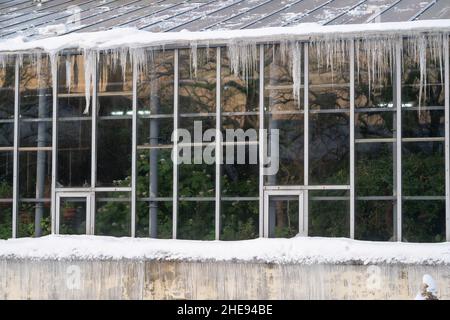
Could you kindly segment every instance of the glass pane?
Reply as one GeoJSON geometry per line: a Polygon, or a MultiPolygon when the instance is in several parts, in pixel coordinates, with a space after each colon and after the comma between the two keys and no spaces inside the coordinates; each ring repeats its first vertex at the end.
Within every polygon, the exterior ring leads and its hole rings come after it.
{"type": "Polygon", "coordinates": [[[197,50],[197,61],[194,61],[195,57],[191,54],[191,50],[184,49],[179,51],[179,75],[180,79],[179,98],[179,109],[180,113],[214,113],[216,109],[216,53],[215,49],[206,49],[202,48],[197,50]]]}
{"type": "Polygon", "coordinates": [[[355,113],[355,135],[356,139],[386,138],[391,138],[394,136],[395,116],[394,112],[386,111],[388,112],[369,112],[363,113],[359,112],[355,113]]]}
{"type": "Polygon", "coordinates": [[[407,200],[409,201],[403,201],[402,211],[403,229],[402,233],[403,237],[402,241],[409,242],[441,242],[445,241],[445,201],[422,201],[424,200],[417,201],[407,200]]]}
{"type": "Polygon", "coordinates": [[[158,115],[162,114],[169,115],[173,115],[174,69],[174,52],[169,50],[170,51],[150,51],[147,55],[148,66],[149,70],[144,70],[140,74],[138,80],[138,116],[153,115],[158,115]]]}
{"type": "Polygon", "coordinates": [[[349,58],[349,50],[347,42],[343,41],[336,44],[332,51],[327,47],[326,43],[317,42],[310,45],[309,50],[309,104],[311,110],[336,109],[345,109],[349,108],[350,87],[349,85],[350,79],[349,58]]]}
{"type": "Polygon", "coordinates": [[[19,196],[26,198],[32,198],[41,199],[45,198],[49,199],[51,196],[51,151],[39,151],[35,152],[31,151],[21,151],[19,154],[19,196]]]}
{"type": "Polygon", "coordinates": [[[278,238],[290,238],[296,236],[299,232],[299,203],[298,196],[290,197],[279,197],[273,196],[269,198],[269,237],[278,238]]]}
{"type": "Polygon", "coordinates": [[[347,191],[336,191],[331,190],[327,191],[309,191],[309,223],[308,234],[309,236],[332,237],[349,237],[350,226],[349,217],[349,199],[347,191]]]}
{"type": "Polygon", "coordinates": [[[13,187],[13,152],[9,151],[3,152],[3,150],[0,154],[0,199],[12,198],[13,192],[12,193],[13,187]]]}
{"type": "Polygon", "coordinates": [[[408,138],[415,137],[444,137],[445,133],[444,110],[420,110],[422,111],[408,110],[403,107],[402,114],[402,137],[408,138]]]}
{"type": "Polygon", "coordinates": [[[12,237],[12,204],[10,203],[0,202],[0,239],[8,239],[12,237]]]}
{"type": "Polygon", "coordinates": [[[18,210],[18,226],[17,237],[38,237],[50,234],[51,230],[50,202],[37,203],[27,202],[20,202],[18,210]]]}
{"type": "Polygon", "coordinates": [[[80,120],[71,121],[64,119],[60,119],[58,123],[58,153],[57,180],[59,185],[66,187],[87,187],[91,185],[91,131],[92,125],[90,120],[80,120]]]}
{"type": "Polygon", "coordinates": [[[85,86],[84,55],[59,55],[58,70],[58,93],[80,93],[84,100],[85,86]]]}
{"type": "Polygon", "coordinates": [[[98,91],[102,96],[104,92],[105,93],[115,92],[116,93],[120,92],[121,94],[128,95],[132,95],[132,71],[131,62],[128,56],[126,60],[126,64],[124,67],[119,60],[116,55],[110,54],[101,54],[99,60],[99,76],[98,91]]]}
{"type": "Polygon", "coordinates": [[[25,56],[20,71],[20,114],[21,118],[51,118],[52,112],[52,82],[51,75],[50,60],[48,56],[45,55],[38,58],[30,56],[25,56]]]}
{"type": "Polygon", "coordinates": [[[253,239],[259,236],[258,230],[259,226],[259,205],[258,201],[242,201],[240,200],[236,201],[221,201],[221,229],[220,240],[240,240],[253,239]]]}
{"type": "MultiPolygon", "coordinates": [[[[259,107],[259,76],[256,68],[249,73],[248,77],[245,78],[240,75],[236,76],[234,72],[232,72],[230,65],[230,60],[226,48],[223,48],[221,52],[221,83],[222,81],[221,103],[223,112],[241,112],[258,111],[259,107]]],[[[259,58],[257,57],[254,62],[257,67],[259,58]]]]}
{"type": "Polygon", "coordinates": [[[101,235],[121,237],[130,236],[131,232],[131,211],[130,207],[131,203],[129,193],[113,192],[108,193],[96,193],[96,200],[95,229],[95,235],[101,235]]]}
{"type": "MultiPolygon", "coordinates": [[[[265,127],[270,135],[271,130],[278,130],[279,140],[279,171],[274,175],[266,175],[266,185],[302,185],[304,182],[304,114],[267,114],[265,127]]],[[[268,137],[267,145],[270,147],[270,137],[268,137]]]]}
{"type": "Polygon", "coordinates": [[[173,163],[171,157],[172,149],[161,149],[155,148],[148,150],[139,150],[137,160],[137,193],[139,197],[171,197],[173,192],[173,163]]]}
{"type": "Polygon", "coordinates": [[[178,225],[177,232],[178,230],[177,238],[180,239],[203,240],[215,240],[215,204],[211,201],[187,201],[181,200],[179,202],[178,225]]]}
{"type": "Polygon", "coordinates": [[[152,236],[161,239],[172,239],[172,232],[173,228],[172,223],[172,201],[157,201],[151,202],[137,201],[136,234],[137,237],[148,237],[152,236]],[[156,230],[155,234],[151,234],[149,226],[151,217],[156,218],[156,230]]]}
{"type": "Polygon", "coordinates": [[[430,48],[428,45],[426,52],[426,69],[424,74],[422,75],[423,79],[421,84],[420,59],[420,54],[418,54],[414,39],[411,40],[405,39],[403,44],[404,48],[403,53],[403,65],[402,88],[402,107],[433,106],[444,106],[445,102],[445,96],[443,80],[443,63],[442,58],[436,53],[439,48],[430,48]]]}
{"type": "Polygon", "coordinates": [[[149,118],[139,117],[138,122],[138,146],[143,146],[172,145],[172,140],[173,126],[174,122],[173,117],[163,118],[149,118]]]}
{"type": "Polygon", "coordinates": [[[86,221],[87,205],[87,201],[86,197],[64,197],[60,199],[60,219],[59,234],[86,234],[86,221]]]}
{"type": "Polygon", "coordinates": [[[348,113],[333,113],[331,114],[321,113],[310,114],[310,145],[309,150],[310,180],[310,184],[349,184],[349,117],[348,113]]]}
{"type": "Polygon", "coordinates": [[[98,121],[97,150],[97,186],[130,186],[131,162],[131,149],[132,127],[132,123],[131,119],[115,119],[113,120],[107,119],[98,121]]]}
{"type": "Polygon", "coordinates": [[[240,197],[259,196],[259,166],[257,163],[258,146],[254,145],[251,146],[247,145],[228,145],[223,148],[223,164],[221,167],[222,173],[221,171],[222,196],[228,196],[240,197]],[[244,164],[238,161],[239,157],[245,158],[244,164]],[[230,152],[232,147],[235,152],[230,152]],[[249,153],[253,155],[253,157],[249,157],[249,153]],[[239,153],[245,156],[238,156],[239,153]],[[230,159],[227,162],[227,155],[230,159]]]}
{"type": "Polygon", "coordinates": [[[52,143],[52,124],[51,120],[45,121],[37,121],[30,122],[26,120],[20,120],[20,147],[38,147],[36,148],[45,147],[51,147],[52,143]]]}
{"type": "Polygon", "coordinates": [[[63,55],[59,57],[58,82],[58,150],[57,181],[60,186],[67,187],[86,187],[91,186],[91,137],[92,127],[91,108],[86,109],[84,70],[84,57],[81,55],[63,55]]]}
{"type": "Polygon", "coordinates": [[[360,240],[379,241],[393,241],[393,225],[394,227],[393,201],[380,201],[376,200],[364,201],[356,201],[355,228],[355,238],[360,240]]]}
{"type": "Polygon", "coordinates": [[[383,46],[382,40],[377,40],[356,42],[356,69],[357,67],[355,86],[355,104],[356,108],[393,108],[393,93],[392,62],[392,56],[390,55],[388,46],[383,46]]]}
{"type": "MultiPolygon", "coordinates": [[[[207,164],[203,162],[202,164],[194,164],[194,158],[195,148],[192,148],[192,153],[191,164],[187,164],[183,163],[179,165],[179,183],[178,187],[180,196],[189,197],[195,196],[208,197],[214,197],[215,193],[215,164],[207,164]]],[[[200,147],[197,151],[204,152],[204,148],[200,147]]]]}
{"type": "Polygon", "coordinates": [[[356,159],[356,196],[393,196],[393,191],[394,171],[393,148],[392,143],[358,143],[355,145],[356,159]]]}
{"type": "Polygon", "coordinates": [[[402,168],[403,196],[443,196],[445,193],[445,170],[444,147],[444,142],[404,142],[402,145],[403,152],[402,159],[402,168]]]}
{"type": "Polygon", "coordinates": [[[2,57],[5,59],[5,66],[0,62],[0,119],[13,119],[14,115],[14,95],[15,73],[15,63],[14,59],[10,58],[8,58],[8,55],[2,57]]]}

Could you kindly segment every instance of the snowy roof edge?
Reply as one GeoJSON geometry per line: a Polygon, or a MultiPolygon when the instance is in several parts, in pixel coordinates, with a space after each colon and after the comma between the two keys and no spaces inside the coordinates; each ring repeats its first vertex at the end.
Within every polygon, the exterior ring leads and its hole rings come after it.
{"type": "Polygon", "coordinates": [[[274,42],[282,40],[295,40],[374,37],[381,37],[403,35],[415,35],[425,33],[450,33],[450,18],[441,20],[426,20],[418,21],[344,25],[321,25],[314,23],[306,23],[291,27],[282,27],[255,29],[216,31],[190,32],[178,32],[156,33],[129,28],[117,28],[109,30],[86,33],[75,33],[36,40],[27,41],[27,39],[22,37],[0,40],[0,53],[6,54],[34,50],[43,50],[49,53],[54,54],[65,49],[96,50],[105,50],[119,48],[137,48],[167,46],[189,46],[193,43],[200,45],[216,45],[237,42],[274,42]]]}

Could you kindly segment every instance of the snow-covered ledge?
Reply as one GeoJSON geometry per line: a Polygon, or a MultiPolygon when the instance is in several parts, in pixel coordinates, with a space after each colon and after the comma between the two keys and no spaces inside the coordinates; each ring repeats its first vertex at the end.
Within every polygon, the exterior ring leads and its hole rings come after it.
{"type": "Polygon", "coordinates": [[[236,242],[167,240],[120,238],[88,236],[48,236],[37,239],[17,239],[0,241],[0,298],[7,299],[197,299],[406,299],[413,299],[420,289],[424,274],[429,274],[436,280],[439,299],[450,299],[450,243],[424,244],[385,242],[367,242],[344,239],[310,238],[276,239],[260,239],[236,242]]]}
{"type": "Polygon", "coordinates": [[[450,243],[420,243],[382,242],[361,241],[342,238],[331,238],[297,237],[289,239],[270,239],[264,238],[242,241],[204,241],[151,239],[145,238],[121,238],[98,236],[88,236],[84,235],[76,236],[51,235],[39,238],[25,238],[5,240],[0,240],[0,258],[37,259],[58,259],[107,260],[133,259],[141,260],[190,261],[230,261],[287,264],[401,264],[450,265],[450,243]]]}

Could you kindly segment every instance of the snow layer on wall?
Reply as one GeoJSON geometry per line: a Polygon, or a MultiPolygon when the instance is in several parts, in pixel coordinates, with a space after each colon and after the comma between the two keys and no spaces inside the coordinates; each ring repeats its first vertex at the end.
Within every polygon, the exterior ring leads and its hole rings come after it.
{"type": "Polygon", "coordinates": [[[0,240],[0,258],[39,259],[145,259],[189,261],[230,261],[275,263],[326,264],[354,263],[359,264],[391,264],[395,263],[432,265],[439,264],[450,264],[450,243],[421,244],[413,243],[359,241],[341,238],[329,238],[297,237],[289,239],[271,239],[261,238],[253,240],[239,241],[212,241],[168,240],[136,238],[119,238],[99,236],[72,236],[53,235],[40,238],[28,238],[4,240],[0,240]]]}

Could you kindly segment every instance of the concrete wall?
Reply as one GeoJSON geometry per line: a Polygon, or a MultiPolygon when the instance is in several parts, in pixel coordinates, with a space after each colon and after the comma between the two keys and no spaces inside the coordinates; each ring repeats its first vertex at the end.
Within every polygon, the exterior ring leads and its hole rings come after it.
{"type": "Polygon", "coordinates": [[[437,281],[440,299],[450,299],[450,266],[394,265],[363,266],[357,265],[280,265],[257,263],[143,261],[127,260],[114,261],[62,260],[34,260],[1,259],[0,264],[0,298],[5,299],[410,299],[415,296],[420,285],[423,274],[428,273],[437,281]]]}

